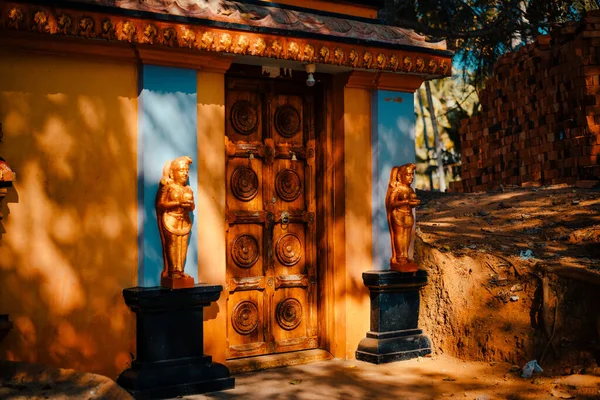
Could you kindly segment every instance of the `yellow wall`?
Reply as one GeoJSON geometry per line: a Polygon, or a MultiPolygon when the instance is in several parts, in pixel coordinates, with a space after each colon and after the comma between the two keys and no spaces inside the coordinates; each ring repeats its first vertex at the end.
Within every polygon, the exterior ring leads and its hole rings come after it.
{"type": "Polygon", "coordinates": [[[0,346],[0,358],[26,361],[102,373],[114,378],[131,362],[129,353],[134,351],[134,318],[124,304],[121,290],[137,284],[137,102],[135,66],[61,57],[15,54],[13,50],[0,49],[0,118],[5,132],[0,152],[17,173],[17,180],[4,206],[5,216],[0,229],[0,313],[9,313],[15,327],[0,346]]]}
{"type": "Polygon", "coordinates": [[[371,189],[371,90],[352,88],[345,88],[344,94],[345,171],[346,181],[346,290],[345,306],[346,310],[346,350],[343,357],[347,359],[353,359],[359,342],[369,329],[370,319],[369,293],[362,280],[362,273],[372,269],[371,189]]]}
{"type": "MultiPolygon", "coordinates": [[[[198,231],[199,281],[214,284],[221,284],[225,290],[226,278],[225,208],[226,187],[225,168],[225,91],[224,74],[217,73],[199,72],[197,76],[198,128],[198,162],[199,180],[198,184],[197,209],[202,211],[202,227],[198,231]]],[[[211,355],[214,361],[224,363],[226,356],[226,294],[223,290],[218,301],[204,310],[205,353],[211,355]]]]}

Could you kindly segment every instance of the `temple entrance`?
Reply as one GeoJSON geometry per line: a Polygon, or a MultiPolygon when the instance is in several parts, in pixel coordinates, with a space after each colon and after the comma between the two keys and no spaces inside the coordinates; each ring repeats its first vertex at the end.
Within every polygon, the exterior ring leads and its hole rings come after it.
{"type": "Polygon", "coordinates": [[[314,90],[296,82],[228,77],[226,84],[226,197],[227,289],[227,359],[317,348],[317,290],[315,127],[314,90]]]}

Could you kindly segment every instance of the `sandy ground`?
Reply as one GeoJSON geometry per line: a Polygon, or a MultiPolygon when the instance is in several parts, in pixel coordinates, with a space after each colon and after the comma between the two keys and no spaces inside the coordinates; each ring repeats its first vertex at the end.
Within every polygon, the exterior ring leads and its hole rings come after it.
{"type": "MultiPolygon", "coordinates": [[[[520,378],[518,369],[506,363],[466,362],[447,356],[435,356],[388,364],[375,365],[357,361],[334,360],[236,375],[236,388],[231,390],[183,397],[187,399],[299,399],[438,399],[451,398],[484,400],[495,399],[600,399],[600,377],[589,375],[573,375],[561,377],[550,377],[536,375],[529,379],[520,378]]],[[[131,399],[112,380],[98,375],[81,373],[70,370],[46,369],[21,363],[11,363],[2,361],[0,371],[4,374],[0,386],[0,399],[124,399],[131,399]],[[13,371],[12,378],[6,379],[8,368],[13,371]]]]}
{"type": "Polygon", "coordinates": [[[490,399],[555,399],[559,398],[586,399],[600,398],[600,377],[588,375],[575,375],[560,377],[535,376],[530,379],[521,378],[511,365],[506,363],[466,362],[447,356],[435,356],[389,364],[375,365],[357,361],[346,361],[336,360],[236,375],[236,389],[203,395],[185,397],[189,399],[346,399],[439,399],[449,398],[485,400],[490,399]]]}

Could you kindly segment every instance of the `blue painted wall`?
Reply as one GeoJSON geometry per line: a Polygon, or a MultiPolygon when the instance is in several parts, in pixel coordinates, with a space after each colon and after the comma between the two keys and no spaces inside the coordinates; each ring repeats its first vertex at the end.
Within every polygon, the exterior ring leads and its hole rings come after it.
{"type": "Polygon", "coordinates": [[[373,246],[373,269],[378,270],[389,269],[389,260],[391,256],[391,245],[385,207],[385,199],[390,172],[392,167],[416,161],[415,138],[415,127],[414,94],[380,90],[376,90],[373,92],[372,105],[372,222],[373,246]]]}
{"type": "MultiPolygon", "coordinates": [[[[189,184],[197,197],[197,117],[196,70],[148,65],[142,65],[139,70],[138,137],[138,187],[139,205],[138,210],[139,236],[138,285],[145,287],[159,286],[160,282],[160,274],[163,268],[162,250],[155,209],[155,198],[164,165],[169,160],[186,155],[191,156],[194,162],[190,167],[189,184]]],[[[198,280],[197,255],[197,209],[193,214],[193,225],[185,268],[185,272],[198,280]]]]}

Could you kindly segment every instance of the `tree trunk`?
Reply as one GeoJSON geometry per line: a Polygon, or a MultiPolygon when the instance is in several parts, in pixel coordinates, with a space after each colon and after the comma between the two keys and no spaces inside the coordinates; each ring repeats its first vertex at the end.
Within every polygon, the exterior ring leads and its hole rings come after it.
{"type": "Polygon", "coordinates": [[[417,91],[423,124],[423,129],[424,139],[426,150],[427,171],[426,172],[428,176],[429,180],[430,190],[433,190],[434,186],[433,185],[433,175],[432,171],[429,167],[430,155],[429,150],[430,152],[430,148],[429,141],[427,132],[426,119],[424,113],[424,103],[421,91],[418,89],[417,91]]]}
{"type": "Polygon", "coordinates": [[[438,168],[439,184],[440,192],[445,192],[446,190],[445,170],[444,168],[442,156],[442,144],[440,139],[438,125],[433,103],[430,85],[430,80],[425,82],[426,91],[427,95],[428,107],[432,122],[434,137],[435,144],[436,148],[436,153],[438,168]]]}

